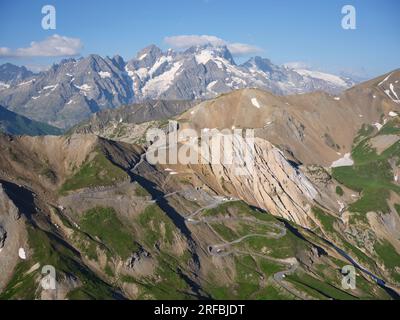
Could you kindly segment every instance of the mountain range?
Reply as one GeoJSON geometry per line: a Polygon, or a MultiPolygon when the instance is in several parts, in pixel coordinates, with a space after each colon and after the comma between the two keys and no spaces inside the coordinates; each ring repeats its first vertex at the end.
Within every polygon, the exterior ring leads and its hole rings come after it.
{"type": "Polygon", "coordinates": [[[78,59],[66,59],[52,66],[48,71],[33,73],[22,67],[18,67],[8,63],[0,66],[0,104],[12,111],[37,121],[45,122],[60,128],[68,128],[86,119],[92,114],[99,111],[148,100],[162,99],[169,100],[185,100],[208,99],[236,89],[252,87],[267,90],[279,95],[286,95],[321,90],[334,94],[352,86],[356,82],[351,79],[317,71],[276,65],[269,60],[261,57],[254,57],[240,65],[236,64],[230,52],[226,46],[205,45],[192,47],[184,51],[178,52],[170,49],[164,52],[154,44],[139,51],[135,58],[125,61],[121,56],[103,57],[94,54],[78,59]]]}

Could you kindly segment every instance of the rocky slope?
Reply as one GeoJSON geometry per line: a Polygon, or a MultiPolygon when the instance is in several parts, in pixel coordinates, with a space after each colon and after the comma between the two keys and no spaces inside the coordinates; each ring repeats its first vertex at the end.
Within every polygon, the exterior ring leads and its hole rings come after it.
{"type": "MultiPolygon", "coordinates": [[[[176,117],[178,134],[185,129],[221,137],[214,129],[255,129],[254,147],[235,137],[240,143],[232,146],[234,162],[151,163],[151,155],[186,147],[185,156],[206,160],[212,139],[181,136],[177,145],[161,139],[150,142],[140,140],[148,129],[161,123],[147,122],[136,124],[125,109],[106,112],[83,126],[88,133],[54,137],[26,137],[0,136],[0,178],[3,190],[0,194],[0,262],[12,268],[12,272],[0,273],[0,299],[189,299],[399,299],[400,231],[399,161],[400,135],[399,105],[395,99],[399,72],[395,71],[334,96],[322,93],[304,94],[284,97],[253,89],[238,90],[198,104],[176,117]],[[50,264],[57,269],[57,292],[41,287],[41,268],[50,264]],[[342,286],[341,267],[351,264],[357,269],[355,289],[347,289],[342,286]],[[135,131],[119,136],[108,129],[114,125],[116,129],[129,126],[135,131]]],[[[169,137],[174,136],[174,125],[161,130],[169,137]]],[[[220,142],[222,152],[228,147],[220,142]]]]}
{"type": "Polygon", "coordinates": [[[62,134],[62,130],[58,128],[51,126],[47,124],[38,122],[17,114],[1,106],[0,107],[0,131],[10,134],[19,135],[29,135],[33,136],[38,135],[58,135],[62,134]]]}

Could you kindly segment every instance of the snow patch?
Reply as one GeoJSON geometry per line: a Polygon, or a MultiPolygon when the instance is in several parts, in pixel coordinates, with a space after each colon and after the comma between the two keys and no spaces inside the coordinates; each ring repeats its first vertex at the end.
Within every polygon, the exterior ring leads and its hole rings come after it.
{"type": "Polygon", "coordinates": [[[392,83],[391,82],[389,86],[391,91],[396,98],[396,101],[399,101],[399,97],[398,97],[396,92],[394,91],[394,87],[392,83]]]}
{"type": "Polygon", "coordinates": [[[398,114],[396,112],[392,111],[391,110],[388,114],[389,116],[394,117],[398,116],[398,114]]]}
{"type": "Polygon", "coordinates": [[[380,86],[389,79],[389,77],[393,74],[391,73],[379,83],[378,86],[380,86]]]}
{"type": "Polygon", "coordinates": [[[34,83],[36,79],[31,79],[31,80],[24,82],[23,82],[17,85],[19,86],[23,86],[29,84],[34,83]]]}
{"type": "Polygon", "coordinates": [[[207,50],[202,50],[200,54],[196,54],[195,57],[197,63],[205,65],[209,60],[213,59],[213,53],[211,51],[207,50]]]}
{"type": "Polygon", "coordinates": [[[383,126],[381,125],[383,124],[378,123],[374,123],[373,126],[375,126],[378,130],[379,132],[383,126]]]}
{"type": "Polygon", "coordinates": [[[348,166],[352,166],[354,163],[353,158],[352,160],[351,155],[350,153],[346,153],[343,157],[335,161],[331,164],[331,168],[338,167],[348,166]]]}
{"type": "Polygon", "coordinates": [[[49,85],[42,88],[42,90],[50,90],[50,88],[52,92],[53,91],[58,87],[58,84],[54,85],[49,85]]]}
{"type": "MultiPolygon", "coordinates": [[[[139,80],[145,79],[148,75],[148,70],[146,68],[142,67],[143,68],[140,68],[136,71],[136,75],[141,79],[139,80]]],[[[131,71],[130,72],[132,77],[135,73],[131,71]]],[[[129,74],[129,72],[127,73],[129,74]]]]}
{"type": "Polygon", "coordinates": [[[106,78],[110,78],[111,76],[110,72],[104,71],[100,71],[99,74],[102,79],[106,78]]]}
{"type": "MultiPolygon", "coordinates": [[[[170,57],[161,56],[154,64],[149,71],[149,74],[152,76],[159,68],[159,67],[163,65],[164,63],[169,62],[173,59],[170,57]]],[[[168,72],[167,70],[165,73],[168,72]]],[[[175,64],[177,64],[176,62],[175,64]]]]}
{"type": "Polygon", "coordinates": [[[141,55],[138,60],[143,60],[147,55],[147,53],[146,53],[142,55],[141,55]]]}
{"type": "Polygon", "coordinates": [[[18,253],[19,257],[23,260],[26,260],[26,253],[24,249],[25,248],[19,248],[18,253]]]}
{"type": "Polygon", "coordinates": [[[252,98],[251,101],[251,102],[253,105],[254,106],[258,108],[260,108],[260,105],[257,99],[256,98],[252,98]]]}
{"type": "Polygon", "coordinates": [[[216,80],[215,80],[211,82],[207,85],[206,89],[209,91],[213,92],[212,88],[215,86],[218,81],[216,80]]]}
{"type": "Polygon", "coordinates": [[[87,84],[84,84],[80,86],[76,85],[73,85],[80,90],[85,91],[89,91],[91,88],[91,86],[87,84]]]}
{"type": "Polygon", "coordinates": [[[7,88],[7,89],[10,88],[10,85],[0,81],[0,87],[7,88]]]}

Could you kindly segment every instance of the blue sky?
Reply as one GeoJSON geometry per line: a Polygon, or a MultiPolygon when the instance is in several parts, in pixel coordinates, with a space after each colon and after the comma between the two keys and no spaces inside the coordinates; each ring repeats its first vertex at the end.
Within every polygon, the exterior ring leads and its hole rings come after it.
{"type": "MultiPolygon", "coordinates": [[[[248,53],[236,59],[241,61],[255,54],[270,58],[274,63],[303,62],[318,69],[336,72],[343,70],[366,73],[370,76],[378,75],[400,67],[400,1],[396,0],[258,0],[156,0],[139,1],[117,0],[112,1],[98,0],[29,1],[23,0],[6,0],[0,2],[0,54],[0,64],[7,62],[34,67],[48,65],[63,57],[33,57],[24,53],[15,56],[18,48],[28,48],[32,41],[40,42],[56,34],[60,36],[57,40],[64,39],[67,46],[70,38],[77,40],[75,53],[85,56],[91,53],[111,56],[118,53],[126,59],[133,58],[138,50],[152,43],[164,49],[169,48],[164,38],[182,35],[205,35],[217,37],[228,44],[240,43],[249,47],[248,53]],[[341,7],[350,3],[356,8],[357,30],[344,30],[341,26],[341,7]],[[44,30],[41,26],[42,17],[41,8],[47,4],[55,5],[57,30],[44,30]]],[[[40,49],[48,42],[44,42],[42,47],[35,51],[35,55],[40,55],[40,49]]]]}

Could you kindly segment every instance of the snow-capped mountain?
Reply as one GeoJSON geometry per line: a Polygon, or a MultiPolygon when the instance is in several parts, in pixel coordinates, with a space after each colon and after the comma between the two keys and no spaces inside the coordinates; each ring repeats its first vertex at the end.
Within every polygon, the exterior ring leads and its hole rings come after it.
{"type": "Polygon", "coordinates": [[[0,90],[5,88],[9,88],[10,86],[19,82],[33,75],[33,72],[32,72],[28,70],[24,67],[15,66],[15,65],[8,63],[4,63],[6,64],[0,65],[0,90]]]}
{"type": "Polygon", "coordinates": [[[43,121],[61,127],[69,127],[86,118],[91,114],[100,110],[117,107],[121,105],[152,99],[190,100],[211,98],[219,94],[242,88],[255,87],[271,91],[282,95],[320,90],[335,93],[345,89],[354,84],[350,79],[320,72],[275,65],[270,60],[259,57],[252,58],[241,65],[237,65],[227,47],[209,45],[192,47],[182,52],[177,52],[170,49],[165,52],[152,44],[140,51],[136,57],[126,62],[119,55],[112,58],[93,55],[79,59],[68,59],[54,65],[47,71],[35,74],[15,66],[14,78],[9,70],[14,70],[9,65],[0,69],[0,103],[14,111],[36,120],[43,121]]]}

